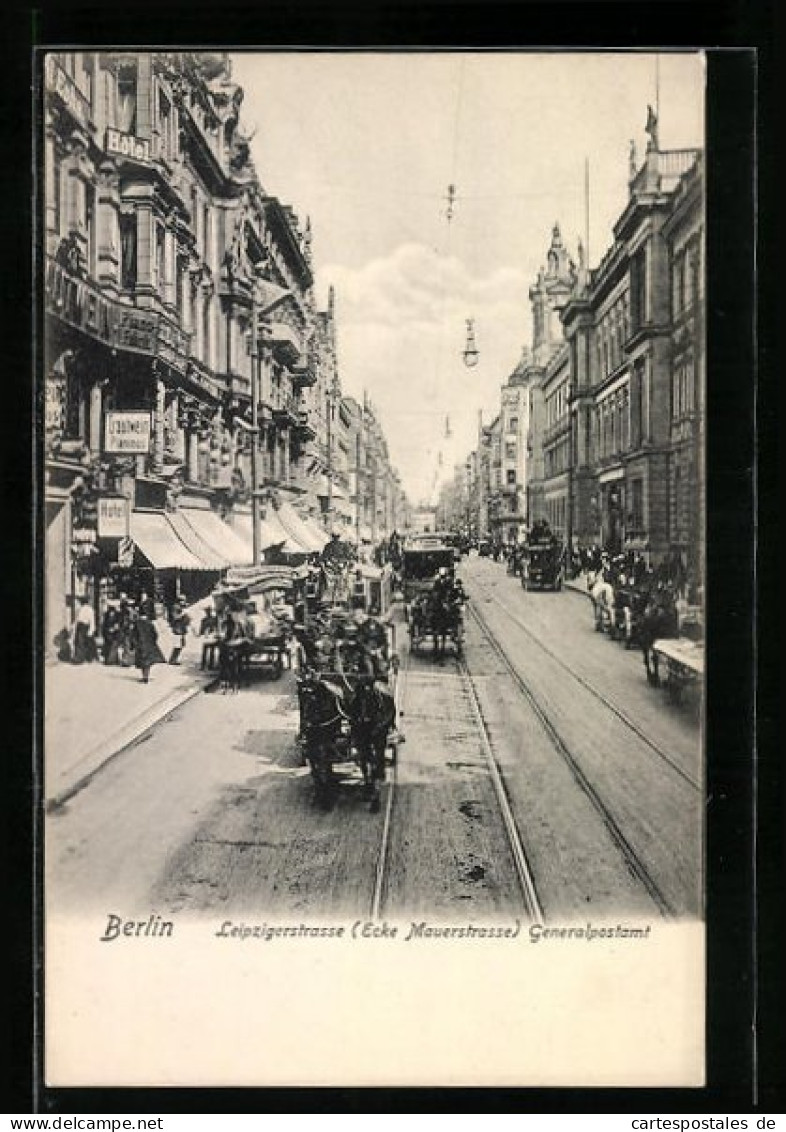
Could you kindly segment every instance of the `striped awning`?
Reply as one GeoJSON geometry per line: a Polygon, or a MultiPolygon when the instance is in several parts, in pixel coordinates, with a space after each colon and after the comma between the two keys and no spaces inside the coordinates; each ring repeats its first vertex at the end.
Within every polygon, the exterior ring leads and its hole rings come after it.
{"type": "Polygon", "coordinates": [[[284,502],[277,511],[277,515],[284,527],[303,548],[306,552],[311,553],[321,551],[328,539],[310,528],[305,521],[297,513],[290,503],[284,502]]]}
{"type": "MultiPolygon", "coordinates": [[[[305,550],[280,523],[273,508],[268,508],[266,517],[260,521],[260,546],[263,551],[275,546],[280,546],[285,553],[292,554],[304,554],[305,550]]],[[[252,519],[251,515],[239,513],[233,517],[233,530],[248,544],[249,553],[253,558],[253,538],[252,519]]]]}
{"type": "Polygon", "coordinates": [[[213,568],[195,554],[179,537],[169,520],[169,516],[161,512],[147,512],[133,511],[130,516],[130,537],[144,557],[157,569],[209,570],[213,568]]]}
{"type": "Polygon", "coordinates": [[[251,565],[253,554],[251,544],[233,530],[231,526],[212,510],[191,508],[182,508],[178,514],[187,522],[197,536],[218,555],[227,560],[228,565],[235,566],[251,565]]]}
{"type": "Polygon", "coordinates": [[[168,513],[168,518],[176,534],[193,555],[202,561],[207,568],[217,570],[223,570],[232,564],[226,555],[204,540],[186,517],[185,512],[179,510],[168,513]]]}

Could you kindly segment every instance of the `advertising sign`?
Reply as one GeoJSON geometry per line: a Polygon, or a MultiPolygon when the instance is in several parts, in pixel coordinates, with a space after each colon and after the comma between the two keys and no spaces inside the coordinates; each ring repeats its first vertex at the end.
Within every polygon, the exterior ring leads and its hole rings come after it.
{"type": "Polygon", "coordinates": [[[108,496],[99,498],[98,505],[98,535],[102,538],[116,538],[121,539],[128,536],[129,522],[129,501],[123,496],[108,496]]]}
{"type": "Polygon", "coordinates": [[[132,454],[147,454],[150,450],[152,420],[150,411],[107,411],[105,430],[105,451],[109,453],[132,454]]]}

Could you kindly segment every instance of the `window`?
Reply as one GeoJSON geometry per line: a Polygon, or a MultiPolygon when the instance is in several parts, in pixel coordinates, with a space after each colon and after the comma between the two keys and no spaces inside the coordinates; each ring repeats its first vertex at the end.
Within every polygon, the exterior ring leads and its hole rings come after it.
{"type": "Polygon", "coordinates": [[[85,233],[87,241],[87,270],[90,275],[95,275],[95,247],[96,243],[94,227],[95,223],[95,191],[92,185],[84,185],[84,215],[83,220],[85,233]]]}
{"type": "Polygon", "coordinates": [[[203,347],[203,360],[205,364],[210,365],[211,355],[211,337],[210,300],[207,296],[204,301],[203,312],[203,339],[202,343],[203,347]]]}
{"type": "Polygon", "coordinates": [[[137,70],[136,61],[129,61],[120,67],[117,78],[117,126],[121,133],[135,134],[137,119],[137,70]]]}
{"type": "Polygon", "coordinates": [[[505,450],[505,454],[507,459],[515,459],[517,451],[517,446],[515,442],[506,442],[505,450]]]}
{"type": "Polygon", "coordinates": [[[636,448],[640,446],[645,437],[645,391],[644,387],[645,375],[644,368],[645,364],[643,359],[639,359],[634,366],[631,385],[631,447],[636,448]]]}
{"type": "Polygon", "coordinates": [[[179,258],[176,262],[175,277],[175,304],[181,326],[184,322],[184,279],[185,269],[184,264],[179,258]]]}
{"type": "Polygon", "coordinates": [[[62,186],[61,163],[55,156],[53,162],[53,204],[54,216],[53,221],[55,230],[59,235],[61,227],[61,204],[62,186]]]}
{"type": "Polygon", "coordinates": [[[643,481],[640,477],[631,481],[631,524],[634,529],[641,531],[643,528],[643,481]]]}
{"type": "Polygon", "coordinates": [[[136,287],[137,279],[137,222],[135,213],[121,214],[119,219],[121,250],[121,287],[126,290],[132,290],[136,287]]]}
{"type": "Polygon", "coordinates": [[[203,260],[209,261],[210,245],[210,213],[208,205],[206,203],[203,207],[203,222],[202,226],[203,248],[203,260]]]}
{"type": "Polygon", "coordinates": [[[516,482],[516,473],[515,469],[508,469],[506,472],[506,482],[508,486],[515,486],[516,482]]]}
{"type": "Polygon", "coordinates": [[[172,120],[171,111],[171,105],[169,99],[163,91],[159,89],[158,96],[158,125],[160,140],[161,151],[162,155],[167,157],[171,155],[171,124],[172,120]]]}
{"type": "Polygon", "coordinates": [[[514,432],[518,430],[518,416],[510,416],[508,430],[514,432]]]}
{"type": "Polygon", "coordinates": [[[165,284],[165,230],[163,224],[155,224],[155,255],[156,277],[156,285],[160,293],[162,292],[165,284]]]}
{"type": "Polygon", "coordinates": [[[637,331],[646,320],[647,314],[646,297],[647,293],[646,282],[646,249],[642,248],[631,260],[630,269],[631,313],[632,328],[637,331]]]}

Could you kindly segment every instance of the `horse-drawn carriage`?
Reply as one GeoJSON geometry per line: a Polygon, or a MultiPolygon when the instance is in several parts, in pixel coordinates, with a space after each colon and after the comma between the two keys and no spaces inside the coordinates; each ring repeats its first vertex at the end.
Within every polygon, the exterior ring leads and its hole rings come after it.
{"type": "Polygon", "coordinates": [[[549,536],[528,541],[522,549],[520,574],[522,587],[527,591],[537,588],[544,589],[561,590],[564,574],[564,547],[561,541],[554,537],[549,536]]]}
{"type": "Polygon", "coordinates": [[[304,761],[309,765],[319,804],[329,806],[340,779],[356,777],[359,768],[372,813],[379,809],[379,787],[385,777],[386,753],[390,749],[390,762],[395,761],[397,744],[395,695],[398,661],[392,646],[391,625],[377,617],[338,605],[324,608],[296,630],[301,647],[298,680],[298,697],[300,712],[300,740],[304,761]]]}
{"type": "Polygon", "coordinates": [[[463,595],[455,580],[455,560],[453,547],[424,539],[408,545],[403,554],[403,588],[405,617],[409,625],[410,647],[413,652],[418,652],[428,640],[432,643],[435,655],[443,656],[449,641],[456,655],[460,655],[463,647],[463,595]]]}
{"type": "Polygon", "coordinates": [[[219,681],[223,691],[235,691],[247,680],[252,667],[257,667],[277,679],[281,676],[287,659],[294,621],[294,604],[296,591],[304,576],[303,569],[286,566],[232,567],[211,597],[219,625],[216,642],[218,650],[219,681]]]}

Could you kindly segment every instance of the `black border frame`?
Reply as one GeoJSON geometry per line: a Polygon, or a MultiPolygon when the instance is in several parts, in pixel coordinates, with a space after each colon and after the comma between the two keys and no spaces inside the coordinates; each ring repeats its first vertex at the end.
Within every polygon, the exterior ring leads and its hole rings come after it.
{"type": "MultiPolygon", "coordinates": [[[[767,307],[768,277],[755,253],[765,253],[772,206],[773,167],[757,164],[760,154],[770,154],[773,97],[771,4],[718,3],[512,2],[392,0],[340,6],[272,0],[260,7],[198,8],[173,14],[160,5],[153,10],[75,7],[27,9],[11,31],[15,54],[3,73],[10,82],[7,106],[19,107],[32,82],[32,47],[136,44],[143,26],[146,46],[210,44],[223,38],[236,46],[344,49],[539,48],[713,48],[708,97],[708,595],[710,607],[707,746],[710,756],[708,811],[708,1085],[703,1089],[484,1089],[281,1089],[134,1089],[46,1088],[41,1084],[42,1006],[31,972],[41,940],[32,919],[40,883],[39,824],[29,755],[36,651],[26,653],[37,588],[27,605],[15,599],[40,572],[40,545],[32,558],[32,516],[25,491],[36,411],[28,398],[29,421],[14,398],[12,419],[6,418],[4,491],[16,521],[3,534],[13,568],[4,650],[10,673],[22,678],[10,719],[11,829],[11,1004],[13,1016],[12,1102],[7,1111],[51,1113],[128,1112],[253,1112],[266,1108],[329,1112],[384,1112],[419,1105],[433,1111],[476,1107],[524,1112],[639,1112],[779,1111],[784,1080],[783,976],[777,941],[783,930],[783,773],[776,755],[774,636],[760,635],[754,648],[755,616],[768,617],[775,570],[769,559],[776,523],[772,471],[765,462],[776,450],[772,391],[772,311],[767,307]],[[756,778],[750,753],[757,742],[756,778]],[[759,554],[753,557],[758,516],[759,554]]],[[[33,319],[29,301],[37,283],[30,273],[30,231],[18,223],[20,215],[32,221],[31,190],[23,174],[13,183],[0,224],[13,245],[5,293],[19,336],[5,348],[10,372],[31,372],[33,319]]],[[[8,152],[26,153],[35,123],[23,113],[12,115],[8,152]]]]}

